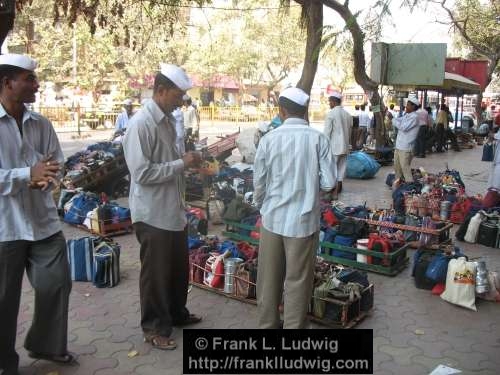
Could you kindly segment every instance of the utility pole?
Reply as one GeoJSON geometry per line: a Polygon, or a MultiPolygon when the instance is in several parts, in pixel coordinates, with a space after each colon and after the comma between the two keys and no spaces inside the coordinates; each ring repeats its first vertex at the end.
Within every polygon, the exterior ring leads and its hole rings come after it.
{"type": "Polygon", "coordinates": [[[75,118],[77,125],[78,137],[81,137],[80,120],[80,106],[78,102],[75,107],[75,100],[74,93],[77,86],[77,46],[76,29],[76,25],[77,24],[73,23],[72,28],[72,77],[74,89],[72,102],[74,114],[75,114],[75,118]]]}

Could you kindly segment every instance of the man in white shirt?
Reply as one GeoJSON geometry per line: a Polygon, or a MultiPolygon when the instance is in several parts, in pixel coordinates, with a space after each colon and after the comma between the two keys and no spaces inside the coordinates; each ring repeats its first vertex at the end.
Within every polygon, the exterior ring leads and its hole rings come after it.
{"type": "Polygon", "coordinates": [[[279,114],[284,121],[281,126],[268,133],[260,140],[254,163],[254,201],[262,214],[257,281],[258,327],[268,329],[277,329],[280,325],[279,305],[284,299],[284,328],[304,328],[313,287],[315,255],[319,240],[319,191],[330,191],[336,186],[335,165],[328,138],[320,132],[310,127],[305,118],[309,97],[303,90],[292,87],[284,90],[279,97],[279,114]]]}
{"type": "Polygon", "coordinates": [[[123,141],[124,154],[131,178],[129,201],[133,225],[140,247],[141,268],[139,285],[141,309],[141,326],[144,336],[144,340],[157,349],[170,350],[177,348],[176,342],[170,338],[174,326],[198,323],[202,319],[190,313],[186,307],[189,272],[185,204],[183,199],[185,191],[184,169],[197,166],[201,163],[201,156],[193,151],[181,155],[176,147],[175,120],[171,114],[174,109],[182,105],[182,98],[186,91],[192,87],[191,81],[183,69],[172,64],[162,64],[161,70],[155,78],[152,100],[147,100],[131,120],[123,141]]]}
{"type": "Polygon", "coordinates": [[[179,153],[182,156],[185,152],[185,140],[186,132],[185,128],[184,115],[181,107],[178,107],[171,113],[175,120],[176,138],[176,146],[179,153]]]}
{"type": "Polygon", "coordinates": [[[342,94],[333,91],[329,98],[329,105],[331,109],[327,115],[325,120],[324,133],[329,139],[336,166],[337,186],[334,197],[335,200],[342,190],[342,182],[345,175],[347,162],[347,156],[349,152],[350,140],[353,123],[353,118],[341,105],[342,94]]]}
{"type": "Polygon", "coordinates": [[[416,111],[420,103],[416,97],[409,97],[405,109],[406,114],[401,117],[393,119],[393,126],[398,129],[394,155],[394,160],[395,176],[397,179],[404,178],[406,182],[413,182],[413,177],[411,171],[411,162],[413,155],[413,150],[415,142],[419,129],[416,111]]]}
{"type": "Polygon", "coordinates": [[[420,105],[416,112],[417,116],[417,120],[419,128],[417,136],[415,143],[415,157],[420,158],[425,158],[426,144],[427,130],[429,127],[429,119],[428,112],[420,105]]]}
{"type": "Polygon", "coordinates": [[[184,107],[183,111],[184,119],[184,126],[188,137],[192,136],[194,130],[199,130],[200,119],[198,111],[193,104],[191,98],[186,94],[183,99],[184,99],[184,107]]]}
{"type": "Polygon", "coordinates": [[[133,115],[133,103],[131,99],[126,99],[123,103],[123,107],[124,109],[117,117],[115,124],[115,131],[125,130],[127,127],[129,120],[133,115]]]}
{"type": "Polygon", "coordinates": [[[366,141],[368,133],[368,129],[370,125],[370,119],[369,115],[365,110],[365,104],[360,105],[360,110],[358,114],[359,120],[359,132],[358,145],[361,149],[362,148],[366,141]]]}
{"type": "Polygon", "coordinates": [[[65,240],[51,190],[57,184],[64,158],[57,136],[49,120],[38,113],[29,110],[24,103],[34,103],[39,84],[35,72],[37,62],[25,55],[8,54],[0,56],[0,209],[1,213],[0,222],[0,374],[5,375],[18,375],[19,356],[16,351],[16,331],[23,280],[25,270],[33,289],[35,298],[32,321],[23,344],[31,358],[69,364],[74,358],[67,350],[68,307],[71,283],[65,240]]]}

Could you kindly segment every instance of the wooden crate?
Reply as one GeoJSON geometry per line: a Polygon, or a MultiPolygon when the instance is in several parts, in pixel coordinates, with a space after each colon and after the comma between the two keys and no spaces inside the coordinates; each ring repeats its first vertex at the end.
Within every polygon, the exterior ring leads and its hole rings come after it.
{"type": "Polygon", "coordinates": [[[133,228],[131,219],[129,219],[115,223],[110,220],[99,220],[91,219],[91,227],[90,229],[85,226],[80,226],[81,228],[89,231],[92,233],[97,234],[103,236],[110,237],[118,235],[125,234],[132,232],[133,228]]]}
{"type": "Polygon", "coordinates": [[[259,240],[239,233],[240,230],[253,231],[259,230],[255,226],[227,220],[224,220],[224,224],[226,225],[226,230],[222,232],[223,236],[232,240],[237,241],[244,241],[249,243],[253,245],[259,245],[259,240]]]}
{"type": "MultiPolygon", "coordinates": [[[[410,247],[409,243],[387,256],[383,253],[376,252],[344,246],[328,242],[321,242],[319,246],[352,253],[366,255],[381,259],[388,258],[389,262],[388,266],[373,264],[363,263],[352,260],[334,256],[327,254],[320,254],[327,261],[352,267],[354,268],[378,273],[391,276],[395,276],[407,266],[409,259],[407,256],[407,251],[410,247]]],[[[235,241],[244,241],[254,245],[259,245],[259,240],[253,238],[239,233],[239,230],[253,231],[257,229],[251,225],[225,220],[226,227],[226,231],[223,231],[223,236],[235,241]]]]}
{"type": "Polygon", "coordinates": [[[323,301],[325,304],[325,316],[321,317],[315,316],[312,312],[310,315],[311,320],[335,328],[352,328],[369,314],[373,308],[374,302],[374,288],[373,283],[361,291],[361,298],[356,298],[352,301],[347,300],[343,300],[327,297],[326,298],[314,296],[312,298],[312,304],[314,304],[315,300],[323,301]]]}
{"type": "MultiPolygon", "coordinates": [[[[309,319],[317,323],[325,325],[329,327],[348,329],[353,327],[367,316],[373,308],[374,302],[374,287],[371,283],[367,288],[363,289],[361,294],[361,298],[356,298],[352,301],[344,301],[339,299],[329,298],[312,297],[311,304],[311,311],[308,315],[309,319]],[[331,314],[321,318],[313,315],[312,311],[312,307],[315,298],[324,301],[328,306],[329,312],[335,315],[339,319],[335,319],[331,314]]],[[[245,298],[235,293],[233,294],[225,293],[223,289],[215,288],[190,280],[190,284],[201,289],[216,293],[220,295],[246,303],[256,305],[257,301],[253,298],[245,298]]],[[[197,265],[192,265],[193,268],[204,268],[197,265]]]]}
{"type": "Polygon", "coordinates": [[[407,250],[411,247],[407,244],[393,252],[387,255],[381,252],[377,252],[369,250],[355,248],[336,244],[328,242],[321,242],[320,244],[322,248],[326,248],[338,250],[345,252],[364,255],[379,259],[384,259],[389,263],[388,265],[364,263],[353,260],[335,256],[329,254],[323,253],[320,256],[326,261],[349,266],[358,269],[382,274],[390,276],[394,276],[401,272],[407,265],[409,261],[407,254],[407,250]]]}

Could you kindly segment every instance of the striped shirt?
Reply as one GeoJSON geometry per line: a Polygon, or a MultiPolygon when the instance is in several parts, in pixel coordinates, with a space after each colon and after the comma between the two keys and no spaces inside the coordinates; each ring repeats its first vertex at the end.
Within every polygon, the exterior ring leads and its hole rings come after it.
{"type": "Polygon", "coordinates": [[[0,210],[2,214],[0,218],[0,242],[20,240],[35,241],[44,239],[60,231],[61,226],[52,194],[50,190],[44,191],[37,189],[31,189],[28,185],[31,179],[30,168],[45,157],[50,155],[62,165],[65,160],[55,132],[50,121],[41,115],[26,109],[23,115],[22,124],[23,134],[22,137],[15,119],[6,112],[4,108],[0,103],[0,210]]]}
{"type": "Polygon", "coordinates": [[[257,151],[254,164],[254,200],[262,215],[262,225],[269,231],[283,236],[299,238],[306,237],[319,230],[320,222],[319,190],[329,191],[336,186],[336,168],[328,138],[320,132],[310,127],[305,120],[297,118],[289,118],[278,128],[268,133],[261,139],[257,151]]]}

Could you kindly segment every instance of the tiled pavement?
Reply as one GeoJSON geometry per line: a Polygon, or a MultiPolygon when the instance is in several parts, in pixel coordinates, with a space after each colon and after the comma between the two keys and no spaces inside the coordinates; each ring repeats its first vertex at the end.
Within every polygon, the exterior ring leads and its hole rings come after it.
{"type": "MultiPolygon", "coordinates": [[[[409,267],[395,277],[368,274],[375,287],[375,310],[357,327],[374,329],[374,374],[396,375],[429,374],[439,363],[462,370],[463,374],[500,375],[500,304],[477,300],[477,313],[452,305],[425,291],[414,288],[409,267]]],[[[116,287],[109,289],[96,289],[89,283],[74,282],[71,297],[69,319],[69,350],[77,354],[79,365],[68,367],[60,366],[44,361],[34,361],[28,357],[22,345],[33,311],[33,292],[25,279],[18,325],[18,348],[21,358],[21,375],[62,375],[79,374],[83,375],[182,374],[182,330],[175,330],[174,337],[180,346],[174,351],[158,351],[143,343],[139,322],[138,280],[139,273],[138,247],[134,234],[116,237],[122,248],[121,272],[123,281],[116,287]],[[130,351],[137,351],[138,355],[128,358],[130,351]]],[[[193,288],[189,294],[189,308],[205,318],[196,328],[254,328],[256,324],[256,307],[203,290],[193,288]]],[[[414,161],[414,165],[421,165],[430,171],[442,171],[446,164],[461,171],[469,192],[476,193],[485,191],[489,163],[480,162],[481,147],[457,153],[436,154],[414,161]]],[[[369,206],[388,207],[390,203],[390,192],[383,182],[391,167],[383,167],[374,180],[364,181],[347,180],[341,200],[353,204],[367,202],[369,206]]],[[[458,243],[470,257],[486,257],[491,270],[500,270],[500,250],[474,245],[458,243]]],[[[83,236],[85,232],[66,225],[64,231],[67,238],[83,236]]],[[[318,329],[329,329],[321,326],[313,325],[318,329]]]]}

